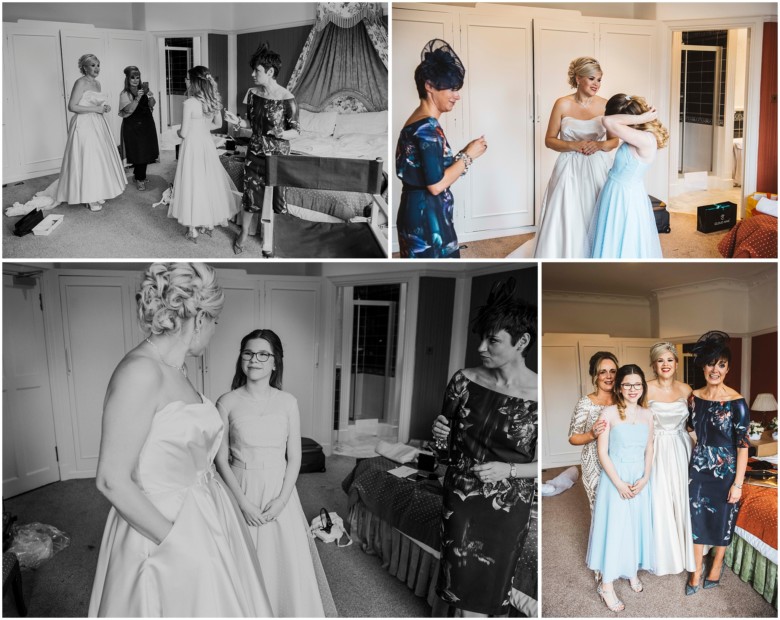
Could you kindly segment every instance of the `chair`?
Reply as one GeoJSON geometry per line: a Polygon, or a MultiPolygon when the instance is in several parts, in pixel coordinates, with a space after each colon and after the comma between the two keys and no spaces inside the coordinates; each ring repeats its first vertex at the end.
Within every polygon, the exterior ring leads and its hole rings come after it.
{"type": "Polygon", "coordinates": [[[15,553],[11,552],[3,552],[3,595],[5,595],[10,586],[17,609],[20,616],[27,616],[27,609],[25,604],[23,595],[21,574],[19,562],[15,553]]]}
{"type": "Polygon", "coordinates": [[[287,258],[388,258],[388,214],[387,203],[381,195],[383,180],[382,159],[372,160],[318,157],[299,155],[266,155],[266,186],[261,218],[263,255],[287,258]],[[308,189],[367,193],[372,195],[371,214],[365,221],[335,224],[305,221],[288,214],[273,213],[273,186],[281,186],[308,189]]]}

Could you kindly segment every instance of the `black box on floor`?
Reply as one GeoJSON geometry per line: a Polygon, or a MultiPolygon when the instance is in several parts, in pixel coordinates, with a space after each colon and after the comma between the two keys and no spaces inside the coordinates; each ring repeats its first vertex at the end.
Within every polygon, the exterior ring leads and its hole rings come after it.
{"type": "Polygon", "coordinates": [[[670,220],[670,215],[667,209],[667,205],[659,199],[649,195],[658,233],[671,233],[670,220]]]}
{"type": "Polygon", "coordinates": [[[322,472],[326,471],[325,460],[325,456],[321,445],[313,439],[302,437],[302,457],[300,471],[301,473],[322,472]]]}
{"type": "Polygon", "coordinates": [[[736,224],[737,210],[737,205],[729,201],[722,202],[709,205],[701,206],[697,208],[697,231],[705,233],[718,232],[729,230],[736,224]]]}

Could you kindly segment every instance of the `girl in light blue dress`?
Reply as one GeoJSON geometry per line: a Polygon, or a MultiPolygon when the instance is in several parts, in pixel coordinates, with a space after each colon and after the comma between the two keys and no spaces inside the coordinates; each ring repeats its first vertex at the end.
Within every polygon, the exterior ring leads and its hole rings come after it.
{"type": "Polygon", "coordinates": [[[651,204],[645,188],[643,178],[646,171],[653,162],[658,148],[665,147],[668,140],[668,132],[657,120],[657,112],[640,97],[617,94],[608,100],[602,123],[608,133],[617,137],[623,141],[617,151],[612,168],[598,198],[590,233],[593,258],[663,258],[651,204]]]}
{"type": "Polygon", "coordinates": [[[615,378],[615,405],[606,407],[601,416],[607,423],[607,430],[600,434],[597,441],[599,458],[603,469],[599,483],[593,515],[586,561],[589,568],[601,573],[602,581],[597,590],[607,607],[615,613],[626,608],[615,592],[613,582],[620,578],[627,578],[634,593],[642,592],[643,586],[637,575],[639,569],[654,571],[654,555],[650,477],[653,459],[653,419],[651,411],[645,407],[647,386],[643,372],[638,366],[630,364],[620,367],[615,378]]]}

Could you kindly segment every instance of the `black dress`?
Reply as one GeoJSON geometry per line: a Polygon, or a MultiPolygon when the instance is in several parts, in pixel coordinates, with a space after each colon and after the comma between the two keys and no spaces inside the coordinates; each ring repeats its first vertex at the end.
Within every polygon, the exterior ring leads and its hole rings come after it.
{"type": "Polygon", "coordinates": [[[159,151],[156,128],[151,107],[147,96],[145,93],[140,99],[133,113],[123,119],[121,129],[121,146],[124,156],[130,164],[136,166],[154,163],[159,158],[159,151]]]}
{"type": "MultiPolygon", "coordinates": [[[[298,105],[294,98],[277,100],[268,99],[249,91],[245,99],[247,106],[247,115],[251,125],[252,133],[245,163],[243,205],[244,210],[254,213],[262,211],[264,193],[266,184],[265,177],[265,156],[275,154],[290,155],[290,144],[288,140],[277,138],[268,132],[277,132],[300,128],[298,118],[298,105]]],[[[273,199],[274,212],[279,213],[286,211],[284,187],[275,187],[273,199]]]]}
{"type": "Polygon", "coordinates": [[[697,442],[693,450],[689,468],[689,495],[693,540],[695,544],[726,546],[730,544],[739,507],[739,502],[732,504],[727,503],[728,494],[736,476],[737,448],[748,448],[749,409],[744,398],[727,401],[708,401],[691,395],[689,424],[696,433],[697,442]]]}
{"type": "Polygon", "coordinates": [[[471,470],[474,465],[491,461],[522,463],[532,462],[536,451],[538,426],[537,403],[499,393],[470,380],[459,370],[452,378],[446,390],[442,414],[451,421],[451,438],[453,451],[458,452],[455,464],[449,467],[445,476],[442,519],[440,572],[436,592],[442,599],[455,607],[484,614],[503,615],[509,611],[512,580],[529,529],[535,482],[532,478],[507,479],[500,482],[483,484],[471,470]]]}

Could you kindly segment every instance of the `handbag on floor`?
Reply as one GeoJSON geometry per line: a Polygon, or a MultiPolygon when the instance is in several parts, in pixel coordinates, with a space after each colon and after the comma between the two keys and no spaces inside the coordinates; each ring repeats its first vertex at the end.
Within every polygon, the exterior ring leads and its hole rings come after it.
{"type": "Polygon", "coordinates": [[[312,520],[310,530],[312,535],[326,543],[335,542],[338,547],[345,547],[352,544],[352,539],[346,532],[344,528],[343,521],[335,512],[329,512],[324,508],[322,508],[319,515],[312,520]],[[345,544],[341,544],[342,537],[346,537],[347,541],[345,544]]]}

